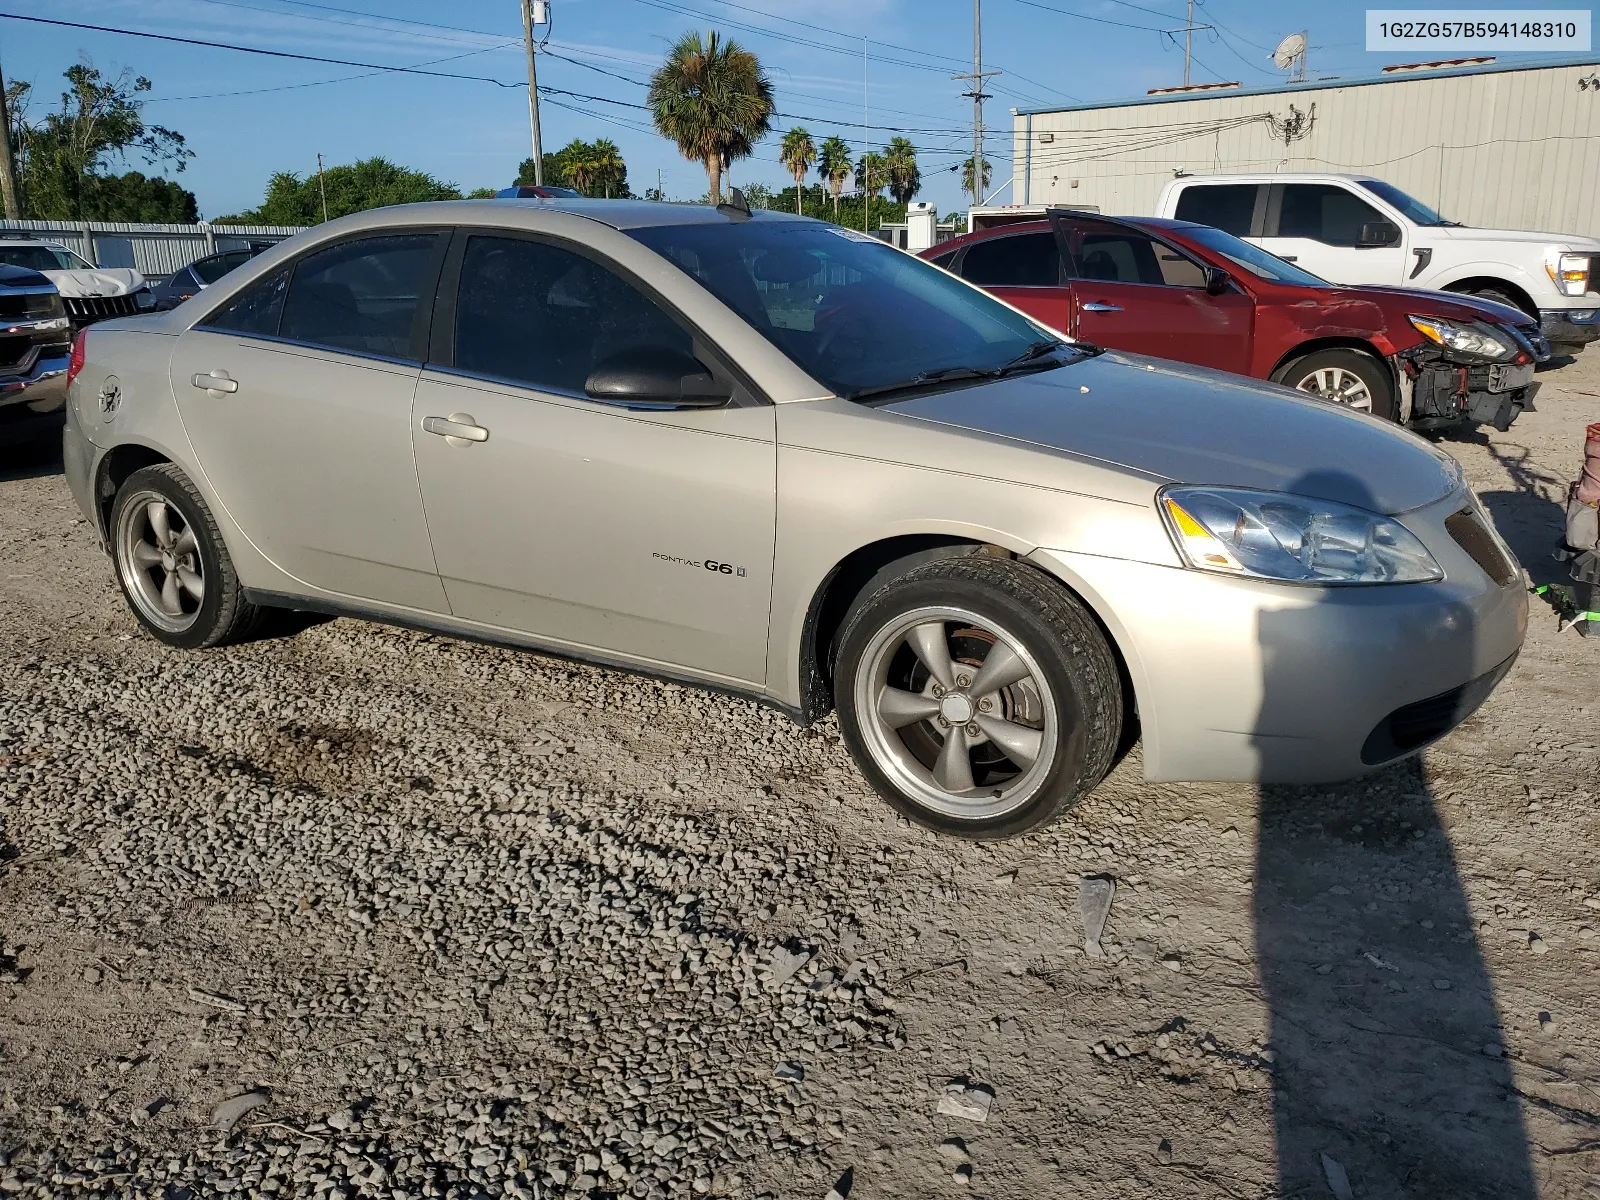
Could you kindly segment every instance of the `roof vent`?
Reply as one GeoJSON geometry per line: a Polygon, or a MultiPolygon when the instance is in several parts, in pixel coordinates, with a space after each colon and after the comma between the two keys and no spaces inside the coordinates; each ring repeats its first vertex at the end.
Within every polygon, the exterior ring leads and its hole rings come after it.
{"type": "Polygon", "coordinates": [[[1496,62],[1496,56],[1482,56],[1456,59],[1393,65],[1382,67],[1382,73],[1388,74],[1405,72],[1444,69],[1465,66],[1474,66],[1496,62]]]}

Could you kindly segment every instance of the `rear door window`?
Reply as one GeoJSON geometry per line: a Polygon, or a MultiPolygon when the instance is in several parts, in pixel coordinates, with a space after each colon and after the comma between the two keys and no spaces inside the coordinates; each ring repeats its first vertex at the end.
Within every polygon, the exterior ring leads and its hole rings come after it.
{"type": "Polygon", "coordinates": [[[1076,263],[1071,269],[1074,278],[1101,282],[1183,287],[1205,287],[1205,276],[1202,267],[1192,259],[1150,236],[1132,229],[1093,221],[1072,221],[1066,227],[1076,263]]]}
{"type": "Polygon", "coordinates": [[[962,276],[970,282],[983,286],[1038,287],[1059,286],[1061,281],[1059,248],[1053,231],[995,237],[969,244],[961,269],[962,276]]]}
{"type": "Polygon", "coordinates": [[[435,252],[443,235],[429,232],[386,235],[345,242],[310,254],[298,262],[283,305],[279,336],[306,344],[382,357],[412,358],[419,315],[431,307],[435,252]],[[420,303],[426,291],[427,304],[420,303]]]}
{"type": "Polygon", "coordinates": [[[215,282],[227,273],[247,261],[251,256],[250,251],[237,251],[214,256],[199,260],[190,266],[189,271],[203,283],[208,285],[215,282]]]}
{"type": "Polygon", "coordinates": [[[1276,236],[1284,238],[1303,238],[1337,246],[1355,246],[1364,223],[1386,219],[1380,212],[1351,192],[1341,187],[1322,184],[1283,184],[1276,236]]]}
{"type": "Polygon", "coordinates": [[[1251,236],[1258,195],[1263,185],[1249,184],[1194,184],[1184,187],[1180,192],[1174,215],[1177,219],[1215,227],[1239,237],[1251,236]]]}
{"type": "Polygon", "coordinates": [[[285,297],[288,289],[289,271],[285,269],[251,286],[219,310],[212,313],[201,323],[201,327],[220,331],[267,337],[277,336],[285,297]]]}

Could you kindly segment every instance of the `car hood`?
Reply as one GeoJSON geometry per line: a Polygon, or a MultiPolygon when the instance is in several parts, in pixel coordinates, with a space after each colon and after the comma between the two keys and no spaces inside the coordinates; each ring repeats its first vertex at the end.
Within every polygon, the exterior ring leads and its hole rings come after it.
{"type": "Polygon", "coordinates": [[[1121,352],[1109,353],[1052,370],[891,403],[882,407],[902,415],[1050,447],[1132,469],[1178,484],[1239,486],[1332,500],[1387,514],[1401,513],[1435,502],[1460,485],[1459,468],[1447,454],[1389,423],[1289,389],[1220,372],[1121,352]]]}
{"type": "Polygon", "coordinates": [[[56,285],[63,297],[75,298],[113,297],[133,293],[145,285],[145,280],[139,272],[128,268],[101,268],[93,270],[68,270],[43,272],[56,285]]]}
{"type": "Polygon", "coordinates": [[[1396,287],[1361,286],[1334,290],[1360,297],[1380,298],[1389,305],[1405,308],[1407,314],[1465,320],[1484,320],[1499,323],[1525,326],[1537,323],[1535,319],[1516,307],[1457,293],[1396,287]]]}
{"type": "Polygon", "coordinates": [[[1429,226],[1417,228],[1415,237],[1434,238],[1457,242],[1501,242],[1534,243],[1553,246],[1559,245],[1578,252],[1600,252],[1600,239],[1588,236],[1521,230],[1489,229],[1465,226],[1429,226]]]}

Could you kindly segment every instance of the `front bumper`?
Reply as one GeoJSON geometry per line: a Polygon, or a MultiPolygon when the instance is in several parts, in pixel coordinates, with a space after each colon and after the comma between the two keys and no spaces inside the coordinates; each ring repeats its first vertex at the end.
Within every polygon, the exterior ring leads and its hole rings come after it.
{"type": "Polygon", "coordinates": [[[1540,311],[1540,329],[1543,336],[1554,346],[1559,346],[1569,350],[1579,348],[1600,337],[1600,308],[1540,311]]]}
{"type": "Polygon", "coordinates": [[[16,373],[0,373],[0,418],[19,419],[58,412],[64,407],[67,387],[66,379],[70,355],[65,351],[57,353],[52,349],[51,353],[37,357],[27,369],[16,373]]]}
{"type": "Polygon", "coordinates": [[[1351,779],[1420,749],[1463,720],[1488,694],[1521,646],[1526,631],[1527,597],[1520,568],[1506,584],[1497,584],[1446,530],[1443,522],[1471,503],[1462,492],[1403,518],[1434,554],[1447,576],[1440,583],[1313,589],[1232,578],[1192,570],[1057,551],[1036,551],[1035,561],[1075,586],[1101,617],[1124,654],[1138,702],[1146,777],[1152,781],[1244,781],[1268,783],[1323,783],[1351,779]]]}

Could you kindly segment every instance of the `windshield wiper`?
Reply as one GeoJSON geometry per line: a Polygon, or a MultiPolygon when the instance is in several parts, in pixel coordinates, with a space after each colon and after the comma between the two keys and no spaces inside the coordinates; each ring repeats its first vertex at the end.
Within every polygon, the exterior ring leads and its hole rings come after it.
{"type": "MultiPolygon", "coordinates": [[[[1063,364],[1040,361],[1052,351],[1068,347],[1067,343],[1049,339],[1034,342],[1020,354],[993,368],[979,368],[963,365],[957,365],[924,371],[911,379],[889,384],[860,389],[850,394],[848,398],[854,400],[896,392],[913,390],[919,387],[954,381],[998,379],[1021,370],[1044,370],[1063,364]]],[[[1070,347],[1085,351],[1086,355],[1099,352],[1096,348],[1081,344],[1070,347]]]]}

